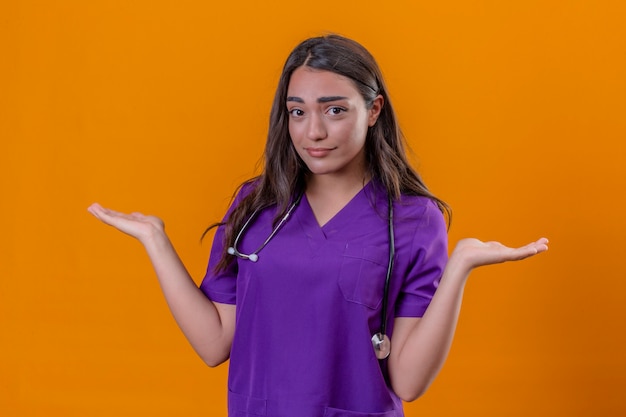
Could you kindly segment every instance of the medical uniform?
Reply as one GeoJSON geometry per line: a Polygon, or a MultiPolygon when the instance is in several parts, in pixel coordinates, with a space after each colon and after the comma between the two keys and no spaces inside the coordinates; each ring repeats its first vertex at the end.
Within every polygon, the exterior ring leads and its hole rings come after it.
{"type": "MultiPolygon", "coordinates": [[[[201,285],[202,291],[214,302],[236,304],[236,327],[230,357],[228,404],[230,417],[268,416],[273,417],[355,417],[366,416],[403,417],[401,401],[388,385],[386,361],[377,360],[371,341],[372,335],[380,331],[381,309],[389,252],[387,195],[376,182],[370,181],[343,209],[320,228],[305,195],[270,242],[259,252],[258,262],[236,258],[228,270],[216,273],[214,269],[223,250],[223,227],[216,232],[206,275],[201,285]]],[[[395,261],[389,289],[387,334],[391,337],[394,317],[422,317],[436,289],[447,260],[447,232],[442,213],[429,198],[404,196],[394,203],[395,261]]],[[[244,232],[238,244],[238,251],[248,254],[254,252],[272,232],[275,207],[259,213],[244,232]]],[[[241,193],[235,200],[233,207],[242,199],[241,193]]]]}

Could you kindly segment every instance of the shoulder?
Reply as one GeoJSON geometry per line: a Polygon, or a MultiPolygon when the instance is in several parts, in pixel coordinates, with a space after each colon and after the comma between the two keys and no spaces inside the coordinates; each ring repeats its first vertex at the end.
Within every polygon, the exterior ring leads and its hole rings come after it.
{"type": "Polygon", "coordinates": [[[448,251],[448,229],[445,217],[434,199],[422,196],[403,196],[394,206],[396,213],[394,217],[398,239],[403,236],[409,246],[411,262],[415,265],[429,265],[427,269],[437,265],[441,271],[447,261],[448,251]]]}
{"type": "Polygon", "coordinates": [[[238,186],[231,197],[228,209],[222,221],[224,223],[228,222],[228,220],[233,212],[236,211],[239,206],[242,206],[242,202],[252,195],[256,189],[258,185],[258,181],[257,177],[252,179],[248,180],[238,186]]]}
{"type": "Polygon", "coordinates": [[[398,220],[409,219],[413,221],[418,220],[429,222],[433,221],[437,222],[442,221],[445,225],[445,219],[443,214],[436,202],[432,199],[424,196],[402,195],[400,199],[394,205],[394,209],[397,214],[395,216],[398,220]]]}
{"type": "Polygon", "coordinates": [[[244,182],[235,190],[236,198],[245,198],[255,190],[256,190],[259,185],[260,181],[259,177],[254,177],[244,182]]]}
{"type": "MultiPolygon", "coordinates": [[[[426,196],[404,193],[399,198],[393,201],[393,213],[394,221],[398,224],[409,224],[416,228],[425,227],[434,227],[442,230],[447,234],[447,224],[444,214],[435,200],[426,196]]],[[[372,180],[372,184],[369,189],[372,193],[372,202],[373,206],[380,216],[387,217],[386,207],[388,206],[388,194],[380,182],[372,180]]]]}
{"type": "Polygon", "coordinates": [[[430,248],[432,245],[441,243],[442,245],[447,247],[448,231],[447,223],[444,215],[437,204],[433,199],[422,196],[411,196],[403,195],[400,200],[394,204],[394,220],[400,232],[412,237],[414,249],[422,247],[430,248]]]}
{"type": "Polygon", "coordinates": [[[242,201],[251,195],[257,188],[259,184],[259,178],[255,177],[244,182],[238,186],[234,193],[232,198],[232,202],[231,206],[237,206],[242,201]]]}

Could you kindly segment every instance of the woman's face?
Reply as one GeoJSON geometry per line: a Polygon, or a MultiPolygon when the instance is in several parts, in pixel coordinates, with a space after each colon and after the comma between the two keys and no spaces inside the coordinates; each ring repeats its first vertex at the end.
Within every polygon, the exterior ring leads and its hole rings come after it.
{"type": "Polygon", "coordinates": [[[365,163],[364,146],[368,128],[375,124],[383,104],[383,96],[377,96],[369,110],[364,100],[350,79],[330,71],[318,70],[303,66],[293,71],[288,88],[286,105],[289,115],[289,131],[294,147],[313,175],[356,176],[365,176],[365,163]]]}

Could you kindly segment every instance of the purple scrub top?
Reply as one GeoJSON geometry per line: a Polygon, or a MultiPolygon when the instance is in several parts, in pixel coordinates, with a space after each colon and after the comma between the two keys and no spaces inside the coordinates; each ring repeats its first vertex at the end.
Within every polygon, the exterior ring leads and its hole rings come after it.
{"type": "MultiPolygon", "coordinates": [[[[381,310],[389,249],[386,193],[371,180],[344,208],[320,228],[305,195],[279,231],[259,254],[258,263],[236,258],[227,271],[214,272],[223,248],[223,226],[216,231],[206,275],[201,285],[202,290],[213,302],[236,304],[236,327],[230,358],[228,393],[229,416],[316,417],[403,416],[402,402],[389,387],[386,362],[377,360],[371,341],[372,335],[380,330],[381,310]]],[[[403,196],[394,206],[395,260],[389,291],[387,334],[391,337],[394,317],[422,317],[437,287],[448,257],[446,224],[442,214],[434,202],[425,197],[403,196]]],[[[266,209],[258,214],[239,240],[238,251],[248,254],[256,250],[271,233],[275,209],[266,209]]],[[[241,201],[243,191],[235,200],[231,209],[241,201]]]]}

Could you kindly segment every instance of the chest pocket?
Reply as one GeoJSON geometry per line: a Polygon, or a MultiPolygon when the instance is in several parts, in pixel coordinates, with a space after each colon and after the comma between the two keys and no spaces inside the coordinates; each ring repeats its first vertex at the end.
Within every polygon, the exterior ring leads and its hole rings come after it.
{"type": "Polygon", "coordinates": [[[345,247],[338,283],[340,289],[343,295],[346,300],[352,302],[366,306],[371,309],[377,309],[382,300],[389,258],[388,248],[377,246],[365,246],[350,244],[345,247]]]}

